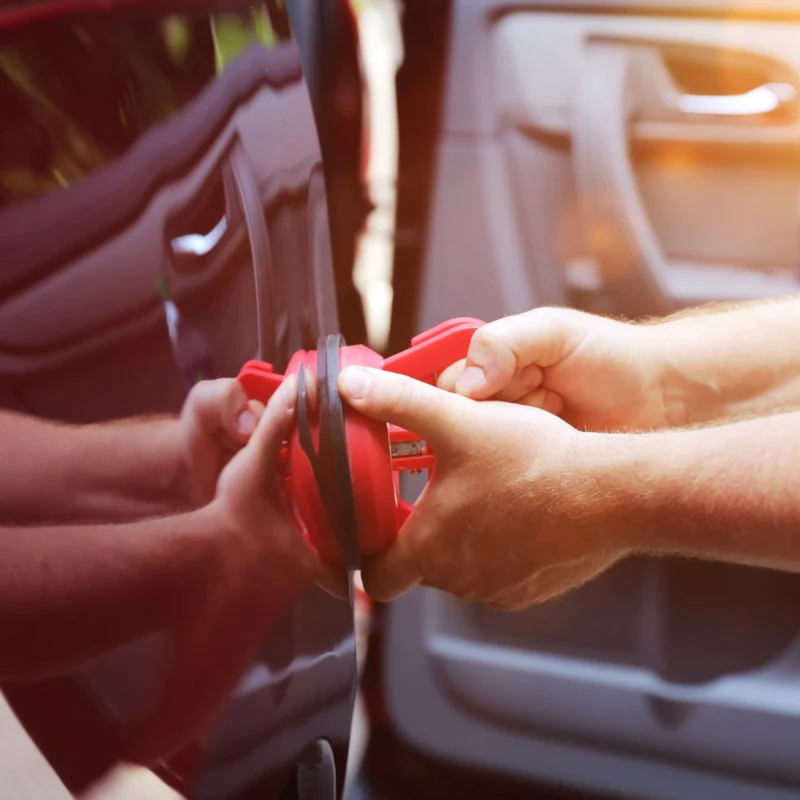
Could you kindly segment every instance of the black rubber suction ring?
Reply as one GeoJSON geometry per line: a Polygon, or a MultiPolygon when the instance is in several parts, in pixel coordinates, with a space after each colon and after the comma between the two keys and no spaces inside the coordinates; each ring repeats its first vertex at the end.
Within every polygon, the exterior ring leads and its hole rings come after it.
{"type": "Polygon", "coordinates": [[[320,339],[317,354],[317,387],[319,436],[318,449],[314,449],[309,422],[308,393],[304,364],[300,368],[298,378],[298,404],[297,421],[300,443],[311,465],[323,503],[340,546],[344,564],[348,570],[360,569],[361,553],[353,483],[346,434],[343,403],[339,394],[337,383],[340,367],[339,350],[346,344],[340,335],[330,335],[320,339]]]}
{"type": "Polygon", "coordinates": [[[319,407],[319,450],[322,478],[326,486],[319,487],[324,495],[330,493],[331,503],[328,507],[332,525],[339,541],[345,564],[350,571],[361,567],[361,552],[354,490],[346,432],[343,403],[337,385],[340,368],[340,349],[346,345],[342,335],[328,335],[319,340],[317,352],[318,391],[319,407]]]}

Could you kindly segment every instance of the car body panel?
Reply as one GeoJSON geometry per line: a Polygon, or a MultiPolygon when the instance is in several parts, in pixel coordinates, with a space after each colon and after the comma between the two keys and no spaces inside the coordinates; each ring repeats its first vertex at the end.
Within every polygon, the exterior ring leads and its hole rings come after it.
{"type": "MultiPolygon", "coordinates": [[[[5,105],[0,176],[0,407],[79,424],[177,412],[197,378],[235,376],[244,361],[258,356],[282,368],[296,349],[314,346],[319,335],[340,330],[335,286],[348,283],[347,261],[356,225],[337,231],[338,250],[332,251],[328,217],[331,198],[356,221],[361,210],[326,188],[326,177],[342,165],[323,162],[315,119],[331,113],[312,103],[298,39],[311,46],[321,38],[295,37],[283,3],[254,5],[223,1],[197,6],[136,4],[68,6],[37,4],[0,9],[0,78],[5,105]]],[[[321,739],[330,742],[336,764],[338,792],[342,791],[356,678],[352,605],[309,587],[269,635],[204,747],[191,747],[161,767],[161,775],[194,798],[270,797],[293,783],[303,749],[321,739]]],[[[114,652],[74,674],[39,683],[4,686],[12,707],[69,789],[79,791],[119,758],[123,731],[149,706],[166,657],[167,637],[155,636],[114,652]]],[[[344,3],[319,3],[331,19],[350,19],[344,3]]],[[[316,15],[313,7],[298,18],[303,26],[316,15]]]]}

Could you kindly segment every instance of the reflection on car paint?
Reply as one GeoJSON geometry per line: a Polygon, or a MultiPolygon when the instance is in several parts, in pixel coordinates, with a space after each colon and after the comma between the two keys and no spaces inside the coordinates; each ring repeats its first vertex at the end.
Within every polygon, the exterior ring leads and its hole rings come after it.
{"type": "MultiPolygon", "coordinates": [[[[204,377],[235,376],[243,362],[258,355],[283,366],[294,349],[314,346],[318,335],[338,330],[320,150],[299,55],[281,2],[246,8],[219,0],[194,13],[141,8],[61,17],[10,27],[0,24],[0,280],[0,407],[75,424],[179,411],[191,385],[204,377]]],[[[352,606],[311,588],[290,609],[239,686],[199,763],[174,768],[193,797],[236,798],[246,789],[266,798],[292,777],[298,754],[311,740],[329,739],[343,777],[355,676],[352,606]]],[[[156,635],[110,655],[64,680],[4,688],[21,719],[70,787],[82,786],[113,758],[114,727],[139,715],[157,681],[166,641],[156,635]],[[54,708],[80,709],[67,719],[54,708]]]]}

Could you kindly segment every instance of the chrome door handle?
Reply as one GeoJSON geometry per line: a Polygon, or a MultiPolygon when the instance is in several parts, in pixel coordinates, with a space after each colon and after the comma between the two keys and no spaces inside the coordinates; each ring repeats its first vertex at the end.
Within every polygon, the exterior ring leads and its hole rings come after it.
{"type": "Polygon", "coordinates": [[[207,234],[188,234],[179,236],[170,240],[173,255],[189,255],[199,257],[207,256],[220,242],[228,230],[228,221],[224,215],[217,224],[207,234]]]}
{"type": "Polygon", "coordinates": [[[764,84],[744,93],[736,95],[700,95],[684,94],[677,97],[677,107],[679,111],[686,114],[710,116],[754,116],[769,113],[787,104],[796,98],[796,90],[791,84],[782,82],[764,84]]]}

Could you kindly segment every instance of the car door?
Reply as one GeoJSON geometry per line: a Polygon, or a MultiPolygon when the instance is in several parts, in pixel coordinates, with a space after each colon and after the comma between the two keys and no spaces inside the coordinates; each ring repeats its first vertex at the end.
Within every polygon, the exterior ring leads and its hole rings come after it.
{"type": "MultiPolygon", "coordinates": [[[[661,2],[454,0],[450,7],[427,219],[417,243],[418,270],[401,275],[403,298],[416,300],[412,329],[423,330],[450,317],[468,315],[490,319],[544,305],[563,305],[638,318],[668,313],[697,303],[778,295],[798,289],[798,115],[800,4],[665,0],[661,2]]],[[[523,613],[506,615],[420,588],[386,610],[383,686],[389,720],[401,739],[426,756],[499,775],[605,792],[614,797],[701,798],[790,798],[800,792],[800,771],[795,744],[800,733],[800,642],[797,637],[800,588],[796,575],[684,560],[629,560],[571,595],[523,613]]],[[[397,260],[413,264],[406,248],[397,250],[397,260]]],[[[402,187],[398,219],[404,215],[402,187]]]]}
{"type": "MultiPolygon", "coordinates": [[[[316,4],[244,4],[223,0],[192,8],[182,4],[28,4],[0,9],[0,386],[1,408],[79,425],[179,411],[191,386],[200,379],[235,376],[247,359],[262,358],[281,370],[294,350],[315,347],[319,336],[340,331],[336,284],[347,287],[360,208],[352,199],[359,178],[345,167],[358,159],[359,140],[326,141],[324,162],[315,122],[332,118],[325,92],[358,93],[340,80],[357,73],[355,50],[344,47],[342,33],[352,21],[346,5],[335,0],[316,4]],[[317,91],[313,104],[303,67],[323,55],[327,71],[313,76],[317,91]],[[331,237],[329,207],[336,205],[337,232],[331,237]]],[[[329,800],[342,793],[356,672],[352,605],[309,587],[284,615],[235,691],[207,743],[193,745],[159,768],[162,776],[193,798],[297,796],[298,770],[306,770],[304,797],[329,800]]],[[[15,712],[69,790],[79,792],[119,758],[123,730],[146,709],[164,662],[165,637],[140,640],[69,675],[34,683],[8,683],[2,688],[15,712]]],[[[357,102],[335,117],[341,132],[361,124],[357,102]]],[[[349,324],[359,324],[349,299],[349,324]]]]}

